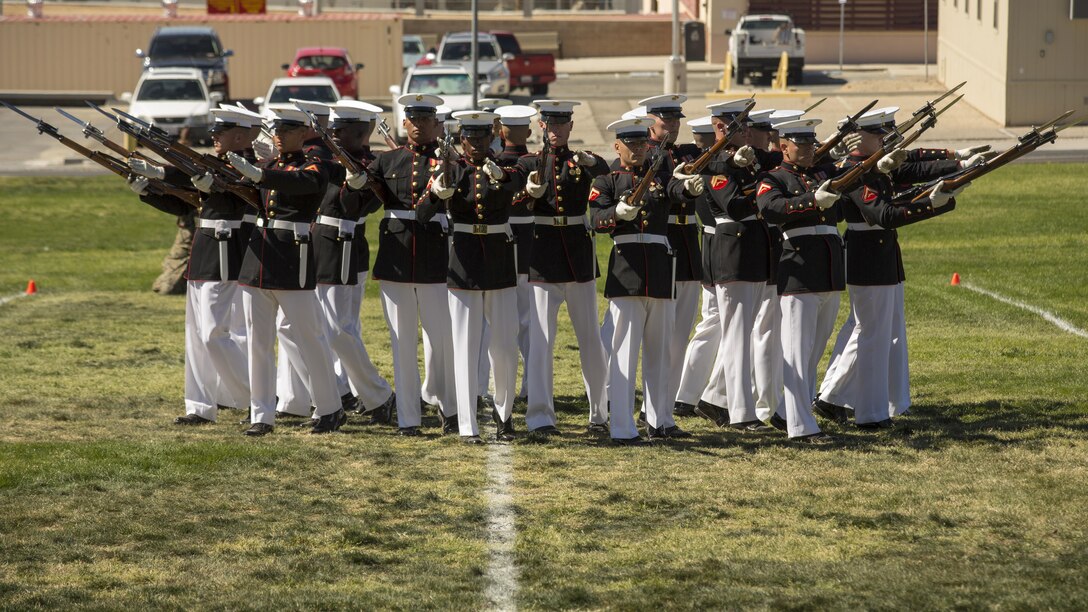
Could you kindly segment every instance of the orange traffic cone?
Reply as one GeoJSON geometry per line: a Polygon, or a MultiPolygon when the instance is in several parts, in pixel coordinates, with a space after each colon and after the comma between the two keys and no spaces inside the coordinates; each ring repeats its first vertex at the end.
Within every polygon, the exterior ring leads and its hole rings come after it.
{"type": "Polygon", "coordinates": [[[25,292],[26,295],[32,295],[37,293],[37,287],[35,282],[32,278],[28,282],[25,292]]]}
{"type": "Polygon", "coordinates": [[[957,286],[960,285],[960,275],[957,273],[953,273],[950,284],[953,286],[957,286]]]}

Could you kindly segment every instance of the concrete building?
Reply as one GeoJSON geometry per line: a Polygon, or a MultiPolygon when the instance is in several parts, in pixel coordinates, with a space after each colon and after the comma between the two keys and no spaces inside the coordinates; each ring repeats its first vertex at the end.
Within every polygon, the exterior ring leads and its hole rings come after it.
{"type": "Polygon", "coordinates": [[[1045,122],[1067,110],[1077,110],[1076,118],[1088,111],[1088,28],[1088,3],[1081,0],[939,0],[938,77],[944,83],[950,85],[965,81],[965,100],[989,117],[1006,126],[1018,126],[1045,122]],[[1078,18],[1070,18],[1079,7],[1078,18]]]}

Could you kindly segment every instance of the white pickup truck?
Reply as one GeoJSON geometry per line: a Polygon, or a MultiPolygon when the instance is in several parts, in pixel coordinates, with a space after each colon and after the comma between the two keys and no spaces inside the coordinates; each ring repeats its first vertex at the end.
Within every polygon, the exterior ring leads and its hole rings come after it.
{"type": "Polygon", "coordinates": [[[755,73],[760,73],[767,81],[777,72],[782,52],[786,52],[789,59],[788,84],[797,84],[802,82],[805,51],[805,34],[803,29],[794,26],[791,18],[786,15],[764,15],[748,15],[741,18],[734,30],[727,30],[725,34],[730,35],[729,48],[732,60],[732,68],[738,85],[743,83],[746,77],[750,77],[755,73]]]}

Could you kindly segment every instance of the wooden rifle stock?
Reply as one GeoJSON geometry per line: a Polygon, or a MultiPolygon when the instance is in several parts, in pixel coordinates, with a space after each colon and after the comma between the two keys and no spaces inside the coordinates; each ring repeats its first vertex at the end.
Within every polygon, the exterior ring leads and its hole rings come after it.
{"type": "Polygon", "coordinates": [[[376,179],[374,172],[353,157],[339,145],[325,127],[321,126],[316,117],[309,111],[305,111],[309,117],[313,127],[326,146],[343,166],[352,174],[366,174],[368,178],[366,185],[384,205],[393,201],[392,195],[384,184],[376,179]]]}
{"type": "Polygon", "coordinates": [[[732,137],[743,127],[743,123],[746,119],[755,105],[754,99],[745,108],[742,112],[733,118],[728,128],[725,136],[720,139],[716,140],[714,144],[698,158],[692,162],[687,164],[683,168],[683,172],[690,175],[700,173],[720,151],[727,146],[732,137]]]}
{"type": "Polygon", "coordinates": [[[831,150],[839,144],[844,139],[847,134],[857,130],[857,121],[879,101],[874,98],[870,103],[853,115],[849,117],[838,130],[835,135],[825,142],[815,151],[813,159],[815,164],[820,163],[823,159],[829,155],[831,150]]]}

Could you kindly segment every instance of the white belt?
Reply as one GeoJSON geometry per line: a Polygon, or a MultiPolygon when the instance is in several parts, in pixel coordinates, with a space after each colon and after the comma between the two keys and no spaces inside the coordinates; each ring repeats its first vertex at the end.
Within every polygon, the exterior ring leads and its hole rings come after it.
{"type": "Polygon", "coordinates": [[[507,220],[511,224],[530,224],[534,223],[535,217],[533,216],[512,216],[507,220]]]}
{"type": "Polygon", "coordinates": [[[278,220],[268,220],[260,217],[257,222],[258,227],[269,228],[276,230],[282,230],[293,231],[297,237],[304,237],[309,236],[310,224],[306,222],[297,222],[278,220]]]}
{"type": "Polygon", "coordinates": [[[694,215],[669,215],[668,220],[668,224],[683,225],[690,225],[695,223],[694,215]]]}
{"type": "Polygon", "coordinates": [[[883,226],[875,225],[869,225],[865,223],[861,223],[849,222],[847,225],[847,229],[851,231],[861,232],[866,231],[875,231],[884,230],[883,226]]]}
{"type": "Polygon", "coordinates": [[[804,227],[783,231],[783,235],[786,240],[791,240],[800,236],[821,235],[832,235],[839,236],[836,226],[824,225],[817,225],[815,226],[804,227]]]}
{"type": "Polygon", "coordinates": [[[256,224],[257,220],[257,214],[245,214],[242,219],[242,223],[247,223],[256,224]]]}
{"type": "Polygon", "coordinates": [[[341,235],[350,235],[354,233],[357,223],[355,220],[345,219],[322,215],[318,215],[316,222],[319,224],[332,227],[337,227],[341,235]]]}
{"type": "Polygon", "coordinates": [[[476,235],[497,234],[502,234],[511,235],[511,230],[509,224],[479,224],[453,223],[453,232],[467,233],[476,235]]]}
{"type": "Polygon", "coordinates": [[[666,236],[655,234],[649,234],[642,233],[638,234],[626,234],[613,237],[615,245],[630,244],[660,244],[667,248],[671,248],[668,240],[666,236]]]}
{"type": "Polygon", "coordinates": [[[198,218],[197,220],[197,227],[203,229],[214,229],[217,233],[221,231],[237,229],[241,227],[242,221],[240,220],[222,220],[198,218]]]}
{"type": "Polygon", "coordinates": [[[704,225],[703,228],[704,233],[713,235],[716,231],[716,227],[730,223],[740,223],[758,220],[757,215],[750,215],[738,221],[735,221],[727,217],[715,217],[715,225],[713,226],[704,225]]]}
{"type": "Polygon", "coordinates": [[[534,216],[534,222],[539,225],[547,225],[559,227],[574,225],[582,225],[588,227],[585,216],[534,216]]]}

